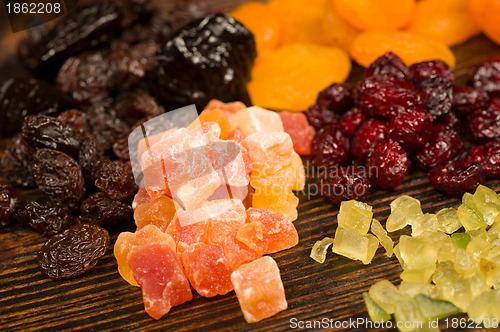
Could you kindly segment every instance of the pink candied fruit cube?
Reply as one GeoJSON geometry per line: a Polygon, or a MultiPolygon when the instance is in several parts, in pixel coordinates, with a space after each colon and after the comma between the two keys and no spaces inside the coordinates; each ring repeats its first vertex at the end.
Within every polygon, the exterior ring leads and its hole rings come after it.
{"type": "Polygon", "coordinates": [[[283,123],[284,131],[289,134],[292,140],[294,149],[298,154],[303,155],[311,155],[311,146],[313,138],[315,134],[315,129],[308,122],[306,117],[304,113],[300,112],[290,112],[285,111],[278,113],[283,123]]]}

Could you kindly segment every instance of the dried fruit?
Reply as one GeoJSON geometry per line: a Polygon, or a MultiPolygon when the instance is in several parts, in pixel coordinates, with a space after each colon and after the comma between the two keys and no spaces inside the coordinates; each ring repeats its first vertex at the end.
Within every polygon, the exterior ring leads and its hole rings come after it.
{"type": "Polygon", "coordinates": [[[322,195],[330,200],[334,205],[339,206],[342,201],[351,200],[364,200],[370,195],[371,186],[367,169],[359,166],[349,166],[347,167],[336,167],[328,169],[323,176],[323,178],[318,181],[318,186],[322,195]]]}
{"type": "Polygon", "coordinates": [[[35,149],[23,140],[21,134],[19,133],[12,138],[8,143],[2,156],[0,162],[2,175],[8,181],[15,186],[26,188],[34,187],[36,184],[33,175],[33,156],[35,152],[35,149]]]}
{"type": "Polygon", "coordinates": [[[20,208],[17,216],[19,222],[24,223],[45,236],[52,236],[69,227],[73,221],[73,216],[70,209],[66,206],[49,200],[42,203],[35,201],[31,201],[25,204],[20,208]]]}
{"type": "Polygon", "coordinates": [[[339,120],[339,116],[332,111],[318,104],[315,104],[310,107],[304,112],[310,125],[312,125],[317,132],[319,130],[323,127],[328,125],[331,126],[336,126],[339,120]]]}
{"type": "Polygon", "coordinates": [[[408,110],[407,112],[401,113],[390,119],[387,129],[388,129],[388,137],[395,141],[401,145],[405,151],[409,152],[413,151],[418,147],[424,143],[430,138],[432,125],[432,117],[428,112],[422,109],[415,109],[413,110],[408,110]]]}
{"type": "Polygon", "coordinates": [[[381,142],[386,138],[387,132],[387,123],[374,118],[367,120],[360,125],[356,132],[351,145],[351,153],[353,158],[361,162],[364,162],[375,145],[381,142]]]}
{"type": "Polygon", "coordinates": [[[319,92],[316,102],[316,104],[323,106],[327,109],[339,114],[342,114],[353,106],[352,88],[350,85],[341,83],[334,83],[319,92]]]}
{"type": "Polygon", "coordinates": [[[95,225],[79,225],[68,229],[50,238],[42,247],[38,253],[37,257],[39,266],[43,274],[49,278],[58,279],[65,279],[80,275],[94,268],[97,264],[100,258],[107,252],[110,242],[110,238],[108,232],[104,229],[95,225]]]}
{"type": "Polygon", "coordinates": [[[360,126],[368,117],[357,107],[353,107],[353,108],[344,113],[341,117],[338,124],[339,128],[348,138],[352,140],[357,130],[360,126]]]}
{"type": "Polygon", "coordinates": [[[78,134],[79,138],[82,138],[85,134],[87,130],[86,125],[86,114],[76,109],[71,109],[73,110],[68,110],[61,113],[57,118],[62,124],[71,128],[78,134]]]}
{"type": "Polygon", "coordinates": [[[470,13],[472,17],[475,22],[487,36],[497,43],[500,43],[500,31],[497,25],[497,18],[500,12],[500,5],[496,1],[490,0],[469,0],[467,3],[468,12],[470,13]]]}
{"type": "Polygon", "coordinates": [[[331,127],[327,126],[319,130],[314,137],[311,149],[311,159],[314,166],[325,166],[329,168],[346,165],[350,160],[349,141],[337,127],[331,127]]]}
{"type": "Polygon", "coordinates": [[[126,161],[130,160],[129,147],[128,137],[124,137],[115,141],[115,142],[112,147],[113,152],[115,156],[124,161],[126,161]]]}
{"type": "Polygon", "coordinates": [[[490,98],[500,96],[500,57],[496,56],[485,61],[480,65],[472,69],[470,74],[469,81],[473,87],[482,89],[487,92],[490,98]]]}
{"type": "Polygon", "coordinates": [[[408,173],[410,165],[410,162],[405,152],[397,142],[387,141],[375,145],[366,162],[366,166],[370,171],[370,181],[374,187],[382,189],[391,189],[401,184],[408,173]]]}
{"type": "Polygon", "coordinates": [[[137,192],[137,187],[133,175],[122,168],[109,159],[101,159],[93,169],[91,174],[96,187],[102,191],[112,199],[121,201],[131,197],[137,192]]]}
{"type": "Polygon", "coordinates": [[[133,125],[145,117],[154,117],[163,113],[164,109],[158,105],[155,99],[150,95],[144,92],[136,92],[132,93],[128,93],[118,98],[113,106],[113,108],[120,119],[128,125],[133,125]]]}
{"type": "Polygon", "coordinates": [[[117,117],[116,111],[107,103],[99,103],[91,106],[87,111],[87,125],[92,135],[93,133],[97,138],[100,149],[106,151],[111,148],[116,140],[125,136],[129,133],[129,127],[117,117]]]}
{"type": "Polygon", "coordinates": [[[80,208],[81,212],[80,221],[83,223],[93,224],[105,227],[105,226],[118,224],[121,225],[125,225],[133,220],[133,209],[127,204],[110,198],[105,194],[101,192],[98,192],[91,195],[83,201],[80,208]]]}
{"type": "Polygon", "coordinates": [[[453,197],[459,198],[466,192],[474,192],[478,186],[484,182],[484,175],[481,166],[478,164],[465,161],[452,161],[445,164],[439,165],[431,169],[428,173],[429,180],[436,190],[453,197]]]}
{"type": "Polygon", "coordinates": [[[304,113],[290,112],[284,111],[279,113],[279,115],[283,123],[284,131],[289,134],[292,140],[294,149],[298,154],[303,155],[309,155],[311,152],[311,146],[313,138],[315,134],[315,129],[309,124],[305,114],[304,113]]]}
{"type": "Polygon", "coordinates": [[[401,79],[409,79],[409,69],[401,59],[395,53],[391,52],[387,52],[381,56],[371,63],[367,69],[364,77],[369,77],[379,75],[385,75],[394,76],[401,79]]]}
{"type": "Polygon", "coordinates": [[[79,152],[78,159],[78,164],[81,166],[83,174],[86,180],[87,181],[91,179],[91,173],[93,169],[101,158],[102,156],[102,152],[99,148],[97,138],[95,135],[87,135],[82,141],[79,152]]]}
{"type": "Polygon", "coordinates": [[[419,165],[420,166],[425,169],[429,169],[445,162],[458,159],[463,154],[464,146],[460,136],[457,132],[448,128],[437,125],[438,126],[433,126],[432,134],[429,140],[422,145],[421,145],[416,154],[416,159],[419,165]]]}
{"type": "Polygon", "coordinates": [[[16,219],[16,214],[19,208],[18,196],[14,188],[10,185],[0,184],[0,228],[5,227],[12,223],[16,219]]]}
{"type": "Polygon", "coordinates": [[[471,113],[486,108],[489,98],[487,93],[483,89],[465,86],[463,87],[455,86],[453,90],[453,97],[452,104],[453,110],[457,113],[462,117],[466,117],[471,113]]]}
{"type": "Polygon", "coordinates": [[[335,8],[333,1],[327,1],[326,7],[325,11],[326,11],[321,23],[321,33],[324,40],[323,43],[330,46],[339,48],[347,52],[348,52],[351,44],[354,39],[360,32],[345,21],[335,8]]]}
{"type": "Polygon", "coordinates": [[[491,178],[500,178],[500,141],[493,141],[487,143],[483,145],[472,147],[467,153],[466,159],[470,162],[475,162],[481,165],[483,170],[486,177],[491,178]]]}
{"type": "Polygon", "coordinates": [[[481,110],[472,112],[468,117],[465,128],[468,135],[470,139],[474,142],[479,144],[494,140],[500,139],[500,111],[494,111],[489,109],[487,110],[481,110]]]}

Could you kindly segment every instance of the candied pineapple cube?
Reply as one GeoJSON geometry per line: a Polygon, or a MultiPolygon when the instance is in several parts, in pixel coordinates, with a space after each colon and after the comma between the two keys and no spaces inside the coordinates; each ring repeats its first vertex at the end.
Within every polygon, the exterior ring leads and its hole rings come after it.
{"type": "Polygon", "coordinates": [[[367,292],[363,292],[362,295],[369,315],[371,320],[374,322],[386,322],[390,320],[391,320],[391,315],[389,314],[385,311],[379,306],[377,304],[370,296],[367,292]]]}
{"type": "Polygon", "coordinates": [[[417,217],[411,224],[412,230],[412,236],[417,236],[421,234],[426,231],[428,231],[433,232],[438,230],[438,221],[435,214],[430,214],[426,213],[421,216],[417,217]]]}
{"type": "Polygon", "coordinates": [[[409,224],[411,225],[415,220],[423,215],[420,205],[420,201],[409,196],[400,196],[394,200],[391,204],[391,214],[388,218],[386,224],[386,228],[388,232],[392,232],[403,228],[409,224]]]}
{"type": "Polygon", "coordinates": [[[378,220],[374,219],[373,218],[371,228],[371,232],[376,236],[386,251],[386,254],[388,257],[392,257],[393,251],[393,242],[391,238],[387,235],[387,233],[383,227],[378,220]]]}
{"type": "Polygon", "coordinates": [[[454,267],[457,272],[465,278],[472,276],[478,268],[478,262],[473,258],[471,254],[464,249],[460,248],[456,250],[455,255],[454,267]]]}
{"type": "Polygon", "coordinates": [[[404,269],[400,276],[401,279],[406,282],[430,282],[435,271],[436,267],[436,265],[432,265],[421,268],[408,268],[404,269]]]}
{"type": "Polygon", "coordinates": [[[370,263],[378,247],[379,243],[376,237],[370,234],[363,236],[358,234],[350,228],[345,228],[339,227],[336,231],[333,246],[333,252],[354,260],[361,260],[365,265],[370,263]]]}
{"type": "Polygon", "coordinates": [[[479,185],[475,192],[472,196],[472,200],[477,210],[487,225],[491,225],[494,223],[500,212],[500,199],[496,193],[491,189],[483,185],[479,185]]]}
{"type": "Polygon", "coordinates": [[[455,248],[452,242],[451,237],[443,232],[439,231],[435,231],[433,232],[424,232],[419,236],[425,239],[430,243],[438,246],[438,254],[437,258],[438,262],[447,261],[454,261],[455,257],[455,248]]]}
{"type": "Polygon", "coordinates": [[[401,256],[405,263],[407,267],[414,269],[423,269],[436,264],[437,259],[438,245],[429,243],[425,238],[416,237],[412,237],[404,235],[400,237],[399,248],[401,256]]]}
{"type": "Polygon", "coordinates": [[[386,312],[390,314],[394,313],[395,305],[403,299],[397,287],[393,285],[390,281],[384,279],[377,282],[371,286],[368,292],[372,300],[386,312]]]}
{"type": "Polygon", "coordinates": [[[310,254],[310,257],[316,261],[317,262],[322,264],[325,262],[326,258],[327,251],[329,246],[333,244],[334,240],[334,239],[327,237],[326,237],[319,241],[318,241],[314,244],[310,254]]]}
{"type": "Polygon", "coordinates": [[[460,221],[466,230],[466,231],[475,230],[486,227],[486,223],[479,213],[478,213],[474,203],[472,200],[472,195],[469,193],[465,193],[463,197],[463,201],[462,205],[458,207],[457,212],[460,221]]]}
{"type": "Polygon", "coordinates": [[[451,208],[446,208],[441,210],[436,214],[438,230],[439,230],[448,234],[451,234],[458,230],[462,225],[460,221],[458,216],[457,209],[451,208]]]}
{"type": "Polygon", "coordinates": [[[488,241],[481,237],[473,237],[469,243],[466,248],[466,251],[471,255],[474,260],[479,261],[480,258],[485,256],[489,251],[490,247],[490,243],[488,241]]]}
{"type": "Polygon", "coordinates": [[[370,227],[373,215],[372,208],[370,205],[354,200],[350,200],[341,202],[339,212],[337,218],[339,227],[351,229],[359,235],[363,236],[367,234],[370,227]]]}
{"type": "Polygon", "coordinates": [[[500,317],[500,289],[491,289],[480,295],[480,296],[473,300],[469,308],[468,313],[469,317],[474,320],[478,322],[482,322],[486,328],[497,328],[500,317]]]}

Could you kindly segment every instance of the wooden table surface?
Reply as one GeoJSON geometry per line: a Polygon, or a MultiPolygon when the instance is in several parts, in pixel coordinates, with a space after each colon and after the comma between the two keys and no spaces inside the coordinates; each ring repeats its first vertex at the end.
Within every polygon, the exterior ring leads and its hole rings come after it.
{"type": "MultiPolygon", "coordinates": [[[[174,308],[159,321],[152,320],[144,311],[140,288],[131,286],[119,276],[111,247],[94,270],[70,280],[57,281],[44,278],[38,268],[35,254],[47,239],[23,225],[17,224],[0,231],[0,331],[29,330],[76,330],[105,331],[109,330],[166,331],[196,330],[203,331],[228,330],[257,331],[278,331],[290,329],[292,320],[305,321],[321,320],[342,321],[368,317],[361,294],[378,280],[387,279],[396,283],[400,282],[399,275],[402,271],[395,257],[388,258],[380,247],[371,264],[366,266],[359,262],[329,253],[325,264],[318,264],[308,257],[313,243],[327,236],[333,237],[337,226],[336,217],[338,210],[318,195],[309,197],[304,194],[300,196],[299,217],[294,223],[298,231],[300,240],[296,247],[271,255],[279,265],[288,303],[288,309],[266,320],[250,325],[245,322],[234,292],[212,298],[204,298],[193,292],[193,300],[174,308]]],[[[374,217],[384,224],[389,212],[389,202],[401,194],[411,195],[421,200],[424,212],[433,213],[444,207],[456,207],[460,201],[442,195],[433,190],[424,173],[414,170],[401,186],[390,192],[380,191],[373,193],[367,201],[374,209],[374,217]]],[[[500,53],[500,48],[483,36],[478,36],[453,49],[457,58],[457,74],[462,83],[468,66],[500,53]]],[[[363,68],[355,65],[348,82],[355,83],[363,74],[363,68]]],[[[408,227],[403,230],[390,234],[394,241],[401,235],[411,233],[408,227]]],[[[490,188],[500,191],[500,180],[486,182],[490,188]]],[[[111,229],[112,245],[121,230],[111,229]]],[[[235,1],[222,1],[223,7],[228,10],[235,1]]],[[[25,192],[26,197],[36,197],[36,192],[25,192]]],[[[4,149],[6,141],[0,142],[0,152],[4,149]]]]}

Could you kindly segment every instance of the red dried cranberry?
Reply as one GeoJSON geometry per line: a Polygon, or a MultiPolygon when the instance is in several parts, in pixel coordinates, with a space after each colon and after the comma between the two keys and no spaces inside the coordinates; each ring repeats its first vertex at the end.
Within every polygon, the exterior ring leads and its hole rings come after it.
{"type": "Polygon", "coordinates": [[[461,121],[460,120],[452,109],[446,114],[444,114],[438,117],[434,122],[435,123],[454,130],[460,133],[463,130],[461,121]]]}
{"type": "Polygon", "coordinates": [[[453,90],[453,101],[452,103],[453,109],[460,117],[465,118],[469,114],[475,111],[483,109],[486,107],[489,99],[488,95],[483,89],[471,87],[461,87],[455,86],[453,90]]]}
{"type": "Polygon", "coordinates": [[[346,165],[350,161],[349,148],[349,141],[337,127],[324,127],[317,132],[313,139],[311,150],[312,154],[312,162],[314,166],[321,166],[334,167],[346,165]]]}
{"type": "Polygon", "coordinates": [[[466,128],[469,138],[474,142],[479,144],[498,139],[500,138],[500,112],[489,110],[480,110],[474,112],[469,115],[467,119],[466,128]]]}
{"type": "Polygon", "coordinates": [[[493,112],[500,112],[500,98],[493,98],[489,103],[486,109],[493,112]]]}
{"type": "Polygon", "coordinates": [[[476,163],[472,163],[462,160],[460,161],[452,161],[445,164],[439,165],[431,169],[428,173],[428,178],[434,188],[438,191],[453,197],[461,197],[466,192],[474,192],[478,185],[484,183],[484,177],[482,169],[480,165],[476,163]]]}
{"type": "Polygon", "coordinates": [[[409,109],[418,108],[423,108],[425,101],[425,93],[414,88],[412,84],[405,80],[397,77],[386,75],[380,75],[367,78],[359,82],[358,87],[359,100],[362,111],[371,116],[378,116],[390,118],[409,109]]]}
{"type": "Polygon", "coordinates": [[[338,206],[342,201],[351,200],[364,200],[370,195],[371,186],[366,168],[357,166],[349,166],[347,167],[337,167],[329,169],[318,182],[321,194],[329,199],[334,204],[338,206]]]}
{"type": "Polygon", "coordinates": [[[436,76],[436,75],[450,81],[453,81],[455,77],[454,74],[453,69],[444,62],[440,60],[434,60],[430,61],[426,61],[414,64],[410,66],[409,70],[410,74],[410,78],[414,85],[417,86],[421,82],[432,78],[436,76]]]}
{"type": "Polygon", "coordinates": [[[408,152],[414,151],[419,146],[427,141],[431,135],[432,121],[431,115],[426,111],[422,109],[414,109],[397,115],[389,121],[388,128],[389,137],[398,143],[408,152]]]}
{"type": "Polygon", "coordinates": [[[476,162],[482,165],[485,176],[489,178],[500,178],[500,141],[492,141],[482,145],[473,147],[468,151],[466,159],[470,162],[476,162]]]}
{"type": "Polygon", "coordinates": [[[438,124],[433,126],[433,132],[429,140],[419,148],[416,154],[416,159],[419,165],[420,166],[425,169],[429,169],[451,160],[456,160],[463,154],[464,146],[460,136],[456,131],[438,124]]]}
{"type": "Polygon", "coordinates": [[[370,170],[369,175],[371,184],[375,187],[381,189],[391,189],[401,184],[408,173],[410,165],[410,162],[403,148],[397,143],[393,141],[386,141],[375,145],[366,162],[366,167],[370,170]]]}
{"type": "Polygon", "coordinates": [[[496,56],[486,61],[482,64],[473,69],[469,79],[470,83],[475,87],[480,88],[487,92],[490,97],[500,96],[500,56],[496,56]]]}
{"type": "Polygon", "coordinates": [[[334,126],[338,123],[339,117],[337,114],[332,111],[327,109],[320,105],[316,104],[311,106],[308,110],[305,111],[305,114],[310,125],[314,127],[316,131],[322,128],[327,125],[334,126]]]}
{"type": "Polygon", "coordinates": [[[335,83],[329,86],[319,93],[317,99],[316,103],[336,113],[341,114],[348,110],[352,106],[353,102],[352,92],[352,88],[349,84],[335,83]]]}
{"type": "Polygon", "coordinates": [[[397,55],[392,52],[388,52],[383,55],[370,65],[366,72],[366,76],[364,77],[369,77],[379,75],[383,75],[385,74],[404,79],[408,78],[409,72],[407,67],[404,63],[397,55]]]}
{"type": "Polygon", "coordinates": [[[367,116],[357,107],[353,107],[353,108],[349,110],[340,117],[339,123],[339,127],[346,135],[349,139],[353,138],[356,131],[362,122],[366,120],[367,116]]]}
{"type": "Polygon", "coordinates": [[[354,137],[352,141],[351,149],[351,153],[354,159],[363,162],[367,158],[373,147],[376,144],[383,141],[385,139],[387,130],[387,123],[373,118],[374,119],[369,119],[362,123],[356,132],[354,137]]]}

